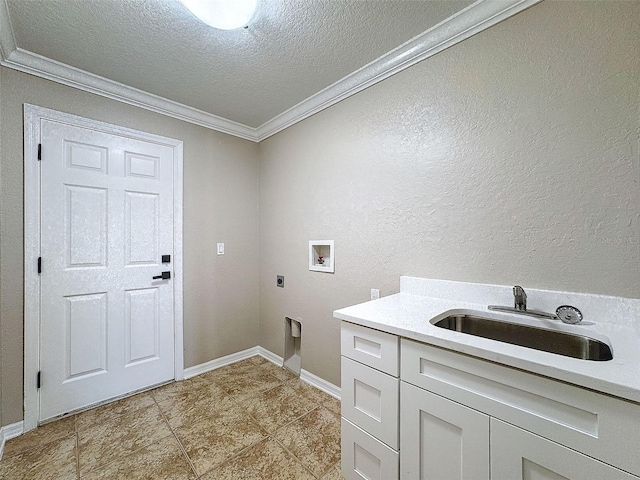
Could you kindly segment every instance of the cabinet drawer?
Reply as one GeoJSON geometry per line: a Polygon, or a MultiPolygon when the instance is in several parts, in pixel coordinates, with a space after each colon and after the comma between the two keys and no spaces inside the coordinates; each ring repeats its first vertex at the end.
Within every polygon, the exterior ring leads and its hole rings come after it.
{"type": "Polygon", "coordinates": [[[534,478],[547,479],[585,480],[637,480],[640,478],[529,432],[495,419],[491,419],[491,480],[525,480],[534,478]]]}
{"type": "Polygon", "coordinates": [[[342,357],[341,369],[342,393],[342,416],[351,422],[377,438],[395,450],[398,450],[398,423],[399,379],[368,367],[345,357],[342,357]]]}
{"type": "Polygon", "coordinates": [[[473,408],[510,423],[632,473],[640,476],[640,456],[636,453],[640,442],[640,429],[637,422],[640,417],[640,405],[593,392],[579,387],[436,347],[409,340],[402,339],[401,377],[405,381],[473,408]]]}
{"type": "Polygon", "coordinates": [[[390,480],[399,480],[399,457],[398,453],[343,418],[341,424],[341,455],[342,475],[347,480],[379,479],[390,480]]]}
{"type": "Polygon", "coordinates": [[[386,333],[346,322],[342,322],[341,331],[341,354],[345,356],[370,366],[376,369],[397,377],[399,374],[399,337],[386,333]]]}

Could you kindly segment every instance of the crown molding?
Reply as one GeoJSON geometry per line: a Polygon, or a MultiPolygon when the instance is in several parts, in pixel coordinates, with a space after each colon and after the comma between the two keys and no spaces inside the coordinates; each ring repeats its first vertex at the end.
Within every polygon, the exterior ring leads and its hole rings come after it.
{"type": "Polygon", "coordinates": [[[4,60],[6,58],[17,48],[12,25],[8,11],[8,6],[5,0],[0,0],[0,60],[4,60]]]}
{"type": "Polygon", "coordinates": [[[191,123],[253,141],[257,140],[255,129],[197,109],[179,103],[105,78],[50,59],[22,49],[17,48],[6,58],[1,63],[2,65],[20,71],[105,97],[191,123]]]}
{"type": "Polygon", "coordinates": [[[301,102],[258,127],[258,141],[261,141],[321,111],[397,73],[466,39],[538,3],[543,0],[479,0],[466,8],[363,67],[301,102]]]}
{"type": "Polygon", "coordinates": [[[261,141],[381,81],[530,7],[543,0],[480,0],[407,42],[266,122],[259,127],[255,128],[122,84],[22,49],[17,47],[6,0],[0,0],[0,65],[158,113],[194,124],[256,142],[261,141]]]}

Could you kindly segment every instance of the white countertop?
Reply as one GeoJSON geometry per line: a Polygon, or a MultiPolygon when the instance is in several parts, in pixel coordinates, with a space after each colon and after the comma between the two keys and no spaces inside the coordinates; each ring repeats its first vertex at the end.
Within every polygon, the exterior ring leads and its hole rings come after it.
{"type": "Polygon", "coordinates": [[[499,286],[401,277],[401,293],[333,311],[336,318],[353,323],[528,371],[640,403],[640,300],[588,294],[530,289],[525,288],[528,296],[528,308],[553,312],[557,306],[565,304],[577,306],[584,314],[583,324],[566,325],[558,320],[550,320],[487,310],[489,304],[512,305],[511,286],[499,286]],[[456,313],[479,312],[486,317],[581,334],[605,341],[612,347],[613,359],[609,361],[593,361],[577,359],[474,336],[437,327],[429,322],[435,318],[444,318],[444,312],[456,313]]]}

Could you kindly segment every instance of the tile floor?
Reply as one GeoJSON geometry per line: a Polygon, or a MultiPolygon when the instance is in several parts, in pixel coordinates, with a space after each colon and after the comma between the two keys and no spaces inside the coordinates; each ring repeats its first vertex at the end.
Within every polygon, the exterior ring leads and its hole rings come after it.
{"type": "Polygon", "coordinates": [[[15,480],[117,479],[224,480],[229,479],[340,480],[340,402],[307,384],[261,357],[256,356],[184,381],[174,383],[48,424],[7,442],[0,466],[0,479],[15,480]]]}

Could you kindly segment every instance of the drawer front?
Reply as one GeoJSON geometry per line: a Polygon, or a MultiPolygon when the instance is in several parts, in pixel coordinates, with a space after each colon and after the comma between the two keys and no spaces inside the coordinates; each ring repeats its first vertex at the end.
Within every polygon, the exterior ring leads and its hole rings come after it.
{"type": "Polygon", "coordinates": [[[388,374],[397,377],[399,374],[399,337],[386,333],[346,322],[342,322],[341,331],[341,351],[342,355],[363,363],[388,374]]]}
{"type": "Polygon", "coordinates": [[[388,480],[399,480],[399,454],[387,446],[343,418],[341,424],[341,453],[342,475],[347,480],[379,479],[388,480]]]}
{"type": "Polygon", "coordinates": [[[636,453],[640,442],[640,430],[637,426],[640,415],[640,405],[603,395],[575,386],[436,347],[409,340],[402,339],[401,377],[405,381],[515,425],[637,475],[640,475],[640,456],[636,453]]]}
{"type": "Polygon", "coordinates": [[[342,411],[342,416],[386,444],[394,450],[398,450],[399,434],[399,379],[368,367],[345,357],[342,357],[341,369],[342,391],[341,399],[342,411]]]}

